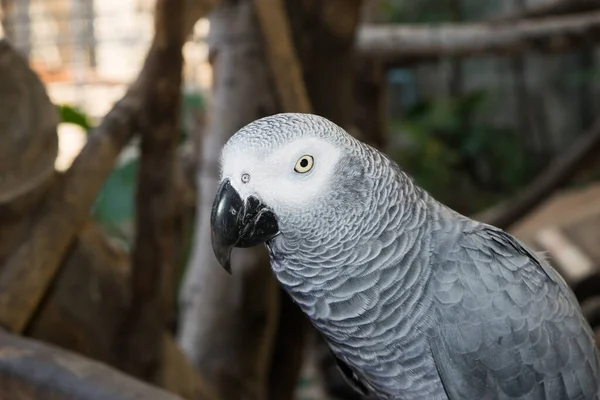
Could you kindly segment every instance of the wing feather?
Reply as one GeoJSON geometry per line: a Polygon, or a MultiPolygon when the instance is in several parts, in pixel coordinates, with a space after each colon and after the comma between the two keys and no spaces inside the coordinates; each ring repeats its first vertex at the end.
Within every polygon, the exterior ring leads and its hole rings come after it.
{"type": "Polygon", "coordinates": [[[600,399],[599,359],[591,330],[584,319],[574,295],[557,272],[516,239],[499,229],[485,225],[480,226],[460,235],[452,245],[445,245],[438,255],[438,261],[432,276],[431,286],[435,299],[434,304],[436,327],[430,340],[431,349],[440,377],[451,400],[472,399],[583,400],[600,399]]]}

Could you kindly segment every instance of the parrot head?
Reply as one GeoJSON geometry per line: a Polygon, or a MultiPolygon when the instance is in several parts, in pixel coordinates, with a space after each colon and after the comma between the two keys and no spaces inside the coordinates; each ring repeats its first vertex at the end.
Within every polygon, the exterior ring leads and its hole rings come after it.
{"type": "Polygon", "coordinates": [[[233,247],[249,247],[276,240],[305,242],[318,242],[320,237],[335,234],[332,230],[339,230],[335,222],[341,216],[350,214],[359,219],[359,209],[364,211],[369,188],[360,154],[366,146],[353,138],[343,129],[326,119],[315,115],[284,113],[260,119],[240,129],[225,145],[221,154],[221,180],[211,211],[211,239],[214,252],[221,265],[230,273],[230,255],[233,247]]]}

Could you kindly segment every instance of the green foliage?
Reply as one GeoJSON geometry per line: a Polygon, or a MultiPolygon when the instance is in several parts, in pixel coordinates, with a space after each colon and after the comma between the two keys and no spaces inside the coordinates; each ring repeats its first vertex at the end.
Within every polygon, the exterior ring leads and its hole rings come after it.
{"type": "Polygon", "coordinates": [[[448,7],[441,5],[439,0],[400,1],[394,0],[383,0],[381,3],[381,11],[388,23],[430,23],[441,22],[451,20],[451,16],[448,7]]]}
{"type": "Polygon", "coordinates": [[[458,186],[471,187],[478,197],[471,202],[472,207],[481,208],[494,201],[496,197],[512,192],[528,182],[532,169],[516,136],[510,130],[476,122],[476,115],[485,103],[485,92],[475,91],[456,98],[442,99],[425,99],[417,102],[406,113],[402,121],[396,122],[397,128],[410,140],[410,145],[396,156],[422,186],[433,193],[442,196],[455,194],[458,186]]]}
{"type": "Polygon", "coordinates": [[[131,226],[135,216],[134,202],[137,177],[137,173],[139,166],[139,160],[137,156],[127,161],[123,162],[116,166],[109,176],[96,199],[92,212],[93,218],[104,227],[112,236],[116,236],[124,240],[127,245],[131,245],[131,226]]]}
{"type": "Polygon", "coordinates": [[[201,92],[194,91],[183,93],[181,101],[181,108],[179,130],[180,128],[179,137],[179,143],[183,143],[189,136],[190,132],[194,126],[194,120],[199,119],[204,112],[205,106],[205,100],[201,92]]]}
{"type": "Polygon", "coordinates": [[[64,105],[57,105],[61,123],[71,123],[77,125],[81,127],[87,132],[92,128],[89,117],[82,111],[76,107],[69,105],[64,105]]]}
{"type": "Polygon", "coordinates": [[[576,71],[567,73],[562,83],[566,87],[568,87],[597,84],[600,80],[600,67],[592,67],[576,70],[576,71]]]}

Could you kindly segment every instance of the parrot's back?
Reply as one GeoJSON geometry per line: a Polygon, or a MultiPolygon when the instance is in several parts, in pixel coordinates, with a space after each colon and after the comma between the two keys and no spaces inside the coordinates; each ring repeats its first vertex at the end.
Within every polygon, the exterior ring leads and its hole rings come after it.
{"type": "MultiPolygon", "coordinates": [[[[600,361],[591,329],[583,317],[575,297],[555,270],[510,235],[496,228],[472,221],[439,205],[441,212],[438,219],[426,229],[415,231],[412,238],[400,237],[379,250],[380,260],[376,263],[366,263],[365,279],[329,287],[315,297],[309,296],[306,291],[318,293],[317,286],[307,289],[307,280],[303,281],[303,290],[288,288],[292,296],[326,337],[343,373],[357,390],[384,399],[477,400],[591,400],[600,399],[600,361]],[[395,260],[393,252],[406,246],[414,248],[395,260]]],[[[272,258],[275,272],[294,270],[286,261],[272,258]]]]}
{"type": "Polygon", "coordinates": [[[432,311],[435,321],[430,330],[430,343],[433,356],[449,399],[503,399],[551,400],[600,399],[600,362],[592,331],[583,316],[575,297],[564,281],[546,261],[529,250],[515,238],[496,228],[449,214],[449,218],[439,218],[434,231],[438,245],[430,285],[434,300],[432,311]]]}

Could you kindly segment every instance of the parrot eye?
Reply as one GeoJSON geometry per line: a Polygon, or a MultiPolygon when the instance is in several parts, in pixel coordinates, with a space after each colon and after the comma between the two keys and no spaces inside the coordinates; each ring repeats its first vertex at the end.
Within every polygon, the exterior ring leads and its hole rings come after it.
{"type": "Polygon", "coordinates": [[[299,173],[305,173],[311,170],[313,165],[314,160],[312,156],[308,155],[304,155],[299,159],[298,160],[295,165],[294,170],[299,173]]]}

